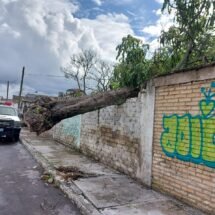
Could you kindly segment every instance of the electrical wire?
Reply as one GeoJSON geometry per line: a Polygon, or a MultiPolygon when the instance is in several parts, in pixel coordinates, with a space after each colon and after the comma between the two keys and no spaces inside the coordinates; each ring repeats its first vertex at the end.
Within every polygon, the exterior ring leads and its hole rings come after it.
{"type": "Polygon", "coordinates": [[[53,75],[49,74],[51,75],[47,74],[39,74],[29,73],[25,75],[28,76],[39,76],[48,77],[61,78],[67,78],[65,76],[59,75],[53,75]]]}

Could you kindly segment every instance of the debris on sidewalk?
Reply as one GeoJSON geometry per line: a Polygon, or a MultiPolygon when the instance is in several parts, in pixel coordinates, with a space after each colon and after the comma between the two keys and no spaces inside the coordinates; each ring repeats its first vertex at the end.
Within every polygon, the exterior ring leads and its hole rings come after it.
{"type": "Polygon", "coordinates": [[[54,178],[53,177],[50,173],[46,172],[44,172],[41,177],[41,181],[42,180],[49,184],[53,184],[54,182],[54,178]]]}
{"type": "Polygon", "coordinates": [[[84,178],[96,176],[95,174],[91,174],[80,171],[77,167],[71,166],[67,167],[61,166],[57,167],[56,169],[61,177],[66,181],[76,180],[80,178],[84,178]]]}

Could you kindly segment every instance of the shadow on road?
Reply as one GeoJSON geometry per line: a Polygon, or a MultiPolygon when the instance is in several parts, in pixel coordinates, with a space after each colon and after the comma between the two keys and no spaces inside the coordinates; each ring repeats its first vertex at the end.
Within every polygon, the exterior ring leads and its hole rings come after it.
{"type": "Polygon", "coordinates": [[[13,145],[17,143],[17,142],[14,141],[10,139],[4,138],[0,138],[0,146],[9,145],[13,145]]]}

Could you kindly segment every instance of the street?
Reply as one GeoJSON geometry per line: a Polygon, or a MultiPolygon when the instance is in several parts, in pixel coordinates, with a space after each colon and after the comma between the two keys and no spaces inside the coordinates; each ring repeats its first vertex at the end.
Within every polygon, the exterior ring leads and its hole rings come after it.
{"type": "Polygon", "coordinates": [[[0,215],[79,215],[80,213],[76,207],[64,196],[62,192],[53,186],[41,181],[40,177],[42,173],[42,169],[35,161],[30,154],[26,150],[20,142],[15,143],[0,143],[0,215]]]}

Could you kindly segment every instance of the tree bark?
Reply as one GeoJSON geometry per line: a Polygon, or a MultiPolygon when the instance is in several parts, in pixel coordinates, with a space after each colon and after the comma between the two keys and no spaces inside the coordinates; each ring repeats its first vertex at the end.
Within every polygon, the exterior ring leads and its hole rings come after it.
{"type": "Polygon", "coordinates": [[[27,125],[31,131],[37,132],[39,134],[52,128],[56,124],[60,122],[61,120],[81,114],[97,110],[98,109],[113,105],[119,105],[124,103],[128,98],[137,97],[140,89],[134,88],[121,88],[123,89],[109,91],[102,93],[97,94],[90,96],[85,96],[74,98],[59,100],[55,100],[48,97],[41,97],[36,101],[34,105],[32,105],[24,115],[24,120],[27,125]]]}

